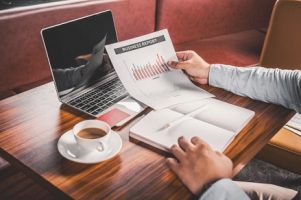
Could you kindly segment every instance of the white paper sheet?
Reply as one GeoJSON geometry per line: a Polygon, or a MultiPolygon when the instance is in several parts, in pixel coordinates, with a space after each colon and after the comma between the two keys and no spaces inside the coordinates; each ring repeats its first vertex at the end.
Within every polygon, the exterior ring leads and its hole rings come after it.
{"type": "Polygon", "coordinates": [[[156,110],[182,103],[212,97],[215,96],[199,88],[192,83],[181,70],[176,70],[169,68],[166,61],[177,61],[176,54],[167,30],[162,30],[157,32],[106,46],[106,49],[114,67],[120,79],[131,96],[156,110]]]}
{"type": "Polygon", "coordinates": [[[284,127],[289,130],[299,135],[300,137],[301,135],[301,114],[296,113],[293,118],[290,118],[292,119],[288,122],[287,123],[284,127]]]}

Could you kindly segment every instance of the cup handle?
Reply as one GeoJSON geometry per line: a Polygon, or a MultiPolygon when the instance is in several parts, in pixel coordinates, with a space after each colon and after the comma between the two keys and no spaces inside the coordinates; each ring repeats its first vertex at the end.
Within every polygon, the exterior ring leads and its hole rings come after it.
{"type": "Polygon", "coordinates": [[[104,151],[104,146],[102,142],[99,142],[97,148],[97,150],[101,152],[104,151]]]}

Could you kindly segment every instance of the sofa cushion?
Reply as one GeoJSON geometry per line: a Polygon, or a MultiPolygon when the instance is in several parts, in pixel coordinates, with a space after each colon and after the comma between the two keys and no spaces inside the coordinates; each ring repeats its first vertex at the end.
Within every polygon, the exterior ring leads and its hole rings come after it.
{"type": "Polygon", "coordinates": [[[296,173],[301,174],[301,137],[298,135],[284,128],[282,128],[269,142],[258,154],[257,157],[261,159],[269,162],[282,168],[287,169],[296,173]]]}
{"type": "Polygon", "coordinates": [[[265,34],[259,31],[255,30],[250,30],[237,33],[220,36],[215,37],[207,39],[193,41],[175,45],[175,49],[178,51],[185,50],[193,50],[203,57],[207,62],[212,63],[220,63],[233,65],[240,66],[245,66],[254,64],[258,63],[261,50],[265,34]]]}
{"type": "Polygon", "coordinates": [[[31,9],[25,9],[25,11],[6,11],[0,12],[0,35],[1,41],[0,54],[1,56],[0,71],[1,76],[0,81],[0,91],[5,91],[17,88],[21,86],[39,81],[50,77],[50,72],[45,52],[40,35],[40,31],[42,28],[86,15],[109,9],[112,10],[116,24],[118,36],[120,40],[126,39],[154,31],[155,11],[155,0],[121,0],[95,1],[84,1],[74,4],[46,7],[42,7],[31,9]]]}
{"type": "Polygon", "coordinates": [[[158,0],[156,29],[160,29],[167,28],[175,44],[177,44],[198,39],[237,32],[247,30],[255,29],[263,27],[267,27],[272,9],[275,2],[275,0],[217,0],[158,0]]]}

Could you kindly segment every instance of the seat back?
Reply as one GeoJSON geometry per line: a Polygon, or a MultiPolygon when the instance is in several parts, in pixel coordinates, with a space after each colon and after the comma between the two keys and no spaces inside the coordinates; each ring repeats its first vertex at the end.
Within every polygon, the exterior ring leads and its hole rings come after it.
{"type": "Polygon", "coordinates": [[[194,41],[201,39],[244,31],[263,28],[267,27],[275,0],[184,0],[157,0],[156,30],[167,28],[174,44],[179,44],[194,41]]]}
{"type": "MultiPolygon", "coordinates": [[[[276,67],[286,69],[301,69],[301,0],[278,0],[275,5],[273,11],[260,59],[260,65],[266,67],[276,67]]],[[[299,174],[301,174],[300,164],[301,162],[301,150],[300,145],[301,141],[301,137],[286,129],[282,128],[269,142],[257,155],[258,158],[265,161],[273,164],[277,166],[299,174]]]]}
{"type": "Polygon", "coordinates": [[[271,19],[261,55],[260,60],[260,65],[266,67],[275,67],[287,69],[301,69],[301,0],[278,0],[275,5],[273,10],[271,19]]]}
{"type": "Polygon", "coordinates": [[[77,18],[106,10],[111,9],[113,14],[119,40],[123,40],[153,32],[155,25],[155,16],[156,0],[103,0],[101,1],[97,0],[81,1],[72,1],[60,2],[53,4],[44,4],[37,6],[17,8],[0,11],[0,54],[1,58],[0,67],[0,91],[15,90],[25,85],[37,82],[51,77],[47,59],[40,34],[40,30],[43,28],[77,18]]]}

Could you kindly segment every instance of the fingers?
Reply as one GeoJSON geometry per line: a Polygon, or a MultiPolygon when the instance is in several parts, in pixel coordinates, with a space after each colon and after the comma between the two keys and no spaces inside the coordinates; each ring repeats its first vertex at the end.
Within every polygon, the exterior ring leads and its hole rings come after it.
{"type": "Polygon", "coordinates": [[[179,51],[181,52],[176,52],[176,55],[179,61],[180,62],[173,61],[169,61],[167,64],[176,69],[184,69],[190,66],[191,65],[190,60],[194,55],[196,53],[193,51],[179,51]]]}
{"type": "Polygon", "coordinates": [[[200,145],[204,143],[205,142],[198,137],[195,137],[191,138],[191,140],[192,144],[196,145],[200,145]]]}
{"type": "Polygon", "coordinates": [[[199,137],[195,136],[191,138],[191,142],[195,145],[200,145],[209,146],[206,142],[199,137]]]}
{"type": "Polygon", "coordinates": [[[211,152],[209,151],[213,151],[209,144],[200,138],[195,136],[196,137],[191,138],[191,143],[195,145],[198,150],[205,151],[205,150],[211,152]]]}
{"type": "Polygon", "coordinates": [[[170,67],[175,68],[176,68],[176,67],[178,63],[177,61],[168,61],[167,63],[170,67]]]}
{"type": "Polygon", "coordinates": [[[176,52],[176,54],[177,58],[181,61],[185,61],[191,59],[193,56],[195,52],[193,51],[187,50],[189,51],[182,51],[176,52]]]}
{"type": "Polygon", "coordinates": [[[168,61],[167,64],[171,67],[177,69],[185,69],[190,66],[190,63],[187,61],[178,62],[176,61],[168,61]]]}
{"type": "Polygon", "coordinates": [[[179,137],[178,141],[179,147],[177,145],[173,145],[170,149],[170,152],[179,160],[180,160],[185,157],[185,152],[193,150],[194,146],[201,146],[199,145],[206,146],[207,148],[208,144],[207,143],[198,137],[193,137],[191,140],[191,142],[186,139],[186,138],[182,136],[183,137],[179,137]]]}
{"type": "Polygon", "coordinates": [[[170,149],[170,152],[180,161],[184,159],[185,155],[184,151],[179,147],[176,145],[172,145],[170,149]]]}
{"type": "Polygon", "coordinates": [[[172,158],[168,158],[166,161],[166,162],[168,166],[172,171],[178,175],[179,169],[179,165],[177,161],[175,160],[177,159],[172,158]]]}
{"type": "Polygon", "coordinates": [[[185,138],[184,137],[180,137],[178,140],[179,145],[185,152],[190,151],[194,148],[193,147],[191,143],[185,138]]]}
{"type": "Polygon", "coordinates": [[[182,52],[176,52],[176,55],[178,59],[184,61],[185,59],[186,57],[187,59],[186,52],[184,51],[180,51],[182,52]]]}
{"type": "Polygon", "coordinates": [[[197,55],[198,54],[194,51],[190,50],[185,50],[187,51],[180,51],[176,52],[176,57],[177,55],[178,59],[183,61],[191,59],[193,56],[197,55]]]}

